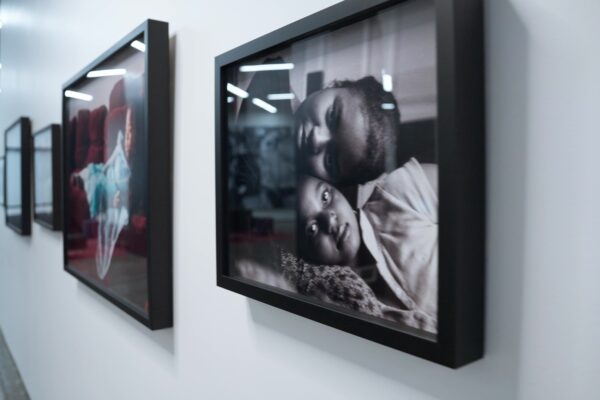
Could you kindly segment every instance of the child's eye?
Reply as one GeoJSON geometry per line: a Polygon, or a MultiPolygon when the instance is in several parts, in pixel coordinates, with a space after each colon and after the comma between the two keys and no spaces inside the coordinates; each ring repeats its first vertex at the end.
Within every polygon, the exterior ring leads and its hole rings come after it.
{"type": "Polygon", "coordinates": [[[318,227],[316,222],[314,222],[309,225],[307,230],[309,235],[309,236],[314,237],[318,232],[318,227]]]}
{"type": "Polygon", "coordinates": [[[330,130],[334,131],[337,130],[339,123],[340,110],[338,97],[336,97],[331,105],[327,111],[326,116],[326,122],[330,130]]]}
{"type": "Polygon", "coordinates": [[[324,204],[328,204],[330,202],[331,198],[331,194],[329,190],[324,190],[322,194],[322,201],[324,204]]]}

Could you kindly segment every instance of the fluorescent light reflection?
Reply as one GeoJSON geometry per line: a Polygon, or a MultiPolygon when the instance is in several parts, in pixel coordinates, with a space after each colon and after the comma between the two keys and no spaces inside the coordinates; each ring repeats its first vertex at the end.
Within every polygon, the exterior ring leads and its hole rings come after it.
{"type": "Polygon", "coordinates": [[[227,86],[227,91],[242,98],[246,98],[250,95],[247,92],[240,88],[232,84],[228,83],[227,86]]]}
{"type": "Polygon", "coordinates": [[[83,93],[70,90],[66,90],[64,93],[65,97],[67,97],[85,101],[89,101],[88,102],[93,100],[93,96],[88,94],[83,93]]]}
{"type": "Polygon", "coordinates": [[[227,103],[233,103],[235,99],[234,98],[233,96],[228,96],[227,99],[227,103]]]}
{"type": "Polygon", "coordinates": [[[381,106],[382,109],[385,110],[391,110],[395,109],[395,105],[392,103],[382,103],[381,106]]]}
{"type": "Polygon", "coordinates": [[[386,73],[382,73],[382,84],[384,91],[388,92],[392,92],[393,88],[392,76],[386,73]]]}
{"type": "Polygon", "coordinates": [[[146,48],[146,45],[142,42],[138,40],[134,40],[130,45],[132,47],[141,52],[145,52],[146,48]]]}
{"type": "Polygon", "coordinates": [[[87,74],[87,78],[94,78],[101,77],[114,76],[125,75],[127,71],[125,70],[127,69],[119,68],[118,69],[96,70],[91,71],[87,74]]]}
{"type": "Polygon", "coordinates": [[[261,108],[271,113],[275,113],[277,112],[277,108],[262,100],[258,98],[252,98],[252,103],[261,108]]]}
{"type": "Polygon", "coordinates": [[[272,64],[250,65],[244,65],[240,67],[240,72],[248,72],[267,71],[286,70],[290,70],[294,68],[294,63],[283,63],[281,64],[272,64]]]}
{"type": "Polygon", "coordinates": [[[293,100],[295,97],[294,93],[275,93],[273,94],[268,94],[267,97],[268,100],[293,100]]]}

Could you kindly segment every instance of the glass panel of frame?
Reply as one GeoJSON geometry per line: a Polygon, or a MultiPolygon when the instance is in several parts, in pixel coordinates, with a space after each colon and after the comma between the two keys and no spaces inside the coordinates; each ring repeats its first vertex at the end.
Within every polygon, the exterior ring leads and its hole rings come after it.
{"type": "MultiPolygon", "coordinates": [[[[140,315],[148,318],[148,271],[147,226],[148,207],[147,170],[147,127],[144,113],[146,69],[145,53],[129,44],[87,73],[86,77],[65,91],[65,116],[68,122],[67,136],[69,152],[64,155],[68,188],[69,218],[65,227],[67,234],[67,248],[66,255],[69,268],[85,279],[121,301],[140,315]]],[[[145,39],[142,33],[131,42],[143,44],[145,39]]]]}
{"type": "Polygon", "coordinates": [[[18,233],[22,235],[29,235],[31,222],[29,198],[30,200],[29,183],[30,185],[29,173],[30,173],[28,160],[30,156],[30,142],[28,140],[30,136],[30,124],[28,118],[21,118],[5,131],[5,200],[6,224],[18,233]]]}
{"type": "Polygon", "coordinates": [[[53,225],[54,205],[54,189],[53,178],[54,174],[53,163],[53,133],[52,126],[51,126],[33,135],[34,180],[34,211],[35,219],[51,226],[53,225]]]}
{"type": "Polygon", "coordinates": [[[7,174],[6,179],[6,188],[7,192],[6,203],[6,211],[8,220],[15,225],[20,225],[20,221],[22,214],[22,175],[21,166],[22,162],[21,125],[15,125],[6,132],[6,145],[5,154],[7,174]]]}
{"type": "Polygon", "coordinates": [[[341,307],[357,315],[436,341],[438,313],[438,197],[436,131],[437,107],[436,15],[434,1],[413,0],[390,7],[356,23],[305,38],[229,65],[223,71],[226,80],[227,188],[228,269],[230,276],[243,278],[330,305],[341,307]]]}

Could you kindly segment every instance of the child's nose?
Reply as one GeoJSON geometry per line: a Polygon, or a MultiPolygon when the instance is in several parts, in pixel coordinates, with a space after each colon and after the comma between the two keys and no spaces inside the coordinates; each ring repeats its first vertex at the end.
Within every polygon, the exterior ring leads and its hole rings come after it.
{"type": "Polygon", "coordinates": [[[330,234],[336,234],[337,232],[338,225],[337,214],[332,210],[328,210],[325,214],[324,222],[325,226],[324,227],[326,232],[330,234]]]}

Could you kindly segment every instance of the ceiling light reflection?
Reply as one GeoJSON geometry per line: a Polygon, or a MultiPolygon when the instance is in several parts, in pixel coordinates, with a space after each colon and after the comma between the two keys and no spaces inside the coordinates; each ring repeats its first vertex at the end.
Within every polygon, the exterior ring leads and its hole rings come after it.
{"type": "Polygon", "coordinates": [[[247,92],[240,88],[232,84],[228,83],[227,84],[227,91],[242,98],[246,98],[250,95],[247,92]]]}
{"type": "Polygon", "coordinates": [[[123,68],[119,68],[117,69],[95,70],[91,71],[87,74],[87,78],[94,78],[101,77],[114,76],[125,75],[127,71],[123,68]]]}
{"type": "Polygon", "coordinates": [[[295,97],[294,93],[275,93],[273,94],[268,94],[267,97],[268,100],[293,100],[295,97]]]}
{"type": "Polygon", "coordinates": [[[382,84],[384,91],[388,92],[392,92],[393,88],[392,76],[391,75],[386,73],[382,73],[382,84]]]}
{"type": "Polygon", "coordinates": [[[258,98],[252,98],[252,103],[261,108],[271,113],[275,113],[277,112],[277,108],[262,100],[258,98]]]}
{"type": "Polygon", "coordinates": [[[89,101],[88,102],[93,100],[93,96],[88,94],[83,93],[70,90],[66,90],[64,93],[65,97],[67,97],[85,101],[89,101]]]}
{"type": "Polygon", "coordinates": [[[283,63],[281,64],[272,64],[250,65],[244,65],[240,67],[240,72],[249,72],[266,71],[289,70],[294,69],[294,63],[283,63]]]}
{"type": "Polygon", "coordinates": [[[395,105],[392,103],[382,103],[381,106],[382,109],[385,110],[391,110],[395,109],[395,105]]]}
{"type": "Polygon", "coordinates": [[[142,52],[145,52],[146,49],[146,45],[142,42],[138,40],[134,40],[130,45],[132,47],[142,52]]]}

